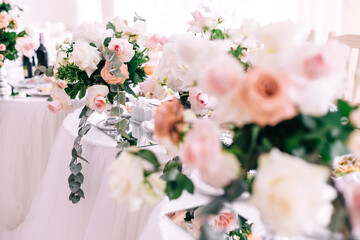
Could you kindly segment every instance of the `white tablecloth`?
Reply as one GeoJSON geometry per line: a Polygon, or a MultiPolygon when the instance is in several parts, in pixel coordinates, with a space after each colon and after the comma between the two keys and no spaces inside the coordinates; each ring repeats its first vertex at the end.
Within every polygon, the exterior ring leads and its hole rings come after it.
{"type": "Polygon", "coordinates": [[[26,98],[20,99],[0,100],[0,232],[11,230],[18,226],[25,218],[30,206],[32,200],[47,164],[51,149],[51,147],[62,121],[66,115],[65,113],[60,113],[56,115],[52,114],[47,108],[48,103],[45,98],[26,98]]]}
{"type": "Polygon", "coordinates": [[[24,223],[13,231],[0,234],[0,240],[80,240],[84,239],[89,240],[131,240],[138,239],[152,211],[151,207],[145,205],[137,212],[129,213],[128,203],[118,204],[111,198],[108,183],[109,175],[107,169],[116,154],[115,142],[99,130],[93,127],[82,140],[83,156],[88,160],[90,164],[82,163],[85,180],[82,186],[85,193],[85,199],[74,205],[68,199],[69,191],[67,179],[70,173],[68,166],[71,159],[71,151],[77,130],[79,110],[65,118],[62,126],[59,130],[53,145],[48,165],[24,223]]]}

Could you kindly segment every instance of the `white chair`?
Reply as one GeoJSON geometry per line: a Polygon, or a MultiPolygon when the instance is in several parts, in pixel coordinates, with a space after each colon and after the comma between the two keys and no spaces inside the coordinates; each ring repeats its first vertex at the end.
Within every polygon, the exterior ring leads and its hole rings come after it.
{"type": "MultiPolygon", "coordinates": [[[[357,72],[360,68],[360,35],[355,35],[351,34],[343,35],[336,36],[335,33],[331,32],[330,31],[328,39],[336,39],[343,43],[347,45],[351,48],[351,56],[352,56],[347,66],[347,74],[348,72],[347,80],[348,82],[353,81],[352,92],[351,101],[353,102],[357,101],[357,94],[359,86],[359,82],[360,80],[358,74],[356,74],[357,72]]],[[[346,98],[346,91],[344,91],[343,94],[343,98],[346,98]]]]}

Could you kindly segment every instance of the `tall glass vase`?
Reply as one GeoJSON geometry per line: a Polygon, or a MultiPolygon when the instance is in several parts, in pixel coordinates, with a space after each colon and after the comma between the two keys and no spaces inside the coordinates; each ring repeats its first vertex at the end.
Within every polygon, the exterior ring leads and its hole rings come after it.
{"type": "Polygon", "coordinates": [[[11,86],[8,84],[7,79],[7,72],[4,66],[0,67],[0,99],[8,99],[11,94],[11,86]]]}
{"type": "MultiPolygon", "coordinates": [[[[116,128],[116,124],[120,122],[124,118],[128,119],[129,118],[121,114],[112,114],[112,109],[120,109],[120,105],[115,99],[113,103],[114,104],[107,104],[106,117],[106,118],[97,123],[97,127],[117,141],[121,141],[122,138],[120,133],[118,132],[118,128],[116,128]]],[[[128,129],[129,127],[129,123],[127,127],[128,129]]]]}

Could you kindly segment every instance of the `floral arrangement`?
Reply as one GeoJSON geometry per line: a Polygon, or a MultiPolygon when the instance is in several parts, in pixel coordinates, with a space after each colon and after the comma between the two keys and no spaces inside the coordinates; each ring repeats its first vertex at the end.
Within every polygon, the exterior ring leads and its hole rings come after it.
{"type": "Polygon", "coordinates": [[[182,210],[174,212],[167,214],[167,215],[172,221],[183,229],[196,239],[199,239],[201,233],[204,226],[212,229],[217,235],[207,236],[207,238],[218,239],[225,239],[229,240],[242,239],[257,239],[252,233],[251,226],[246,220],[229,209],[225,209],[215,215],[208,216],[208,218],[204,218],[204,217],[201,213],[201,207],[186,210],[182,210]]]}
{"type": "MultiPolygon", "coordinates": [[[[351,236],[351,227],[347,223],[349,219],[341,192],[330,179],[333,158],[350,152],[359,153],[360,132],[356,129],[360,126],[356,107],[340,99],[345,76],[345,68],[349,55],[349,48],[335,40],[321,46],[305,42],[306,36],[291,22],[270,24],[263,27],[247,22],[242,28],[250,33],[241,35],[241,41],[235,44],[231,37],[236,35],[236,31],[215,29],[219,21],[195,11],[189,29],[202,36],[188,34],[173,36],[163,47],[163,54],[159,61],[158,70],[159,82],[178,92],[183,92],[196,88],[196,99],[200,104],[213,97],[217,103],[207,118],[200,117],[194,106],[196,102],[187,103],[177,99],[165,102],[154,112],[154,137],[158,143],[166,147],[173,159],[164,163],[159,160],[151,150],[125,149],[112,165],[111,187],[113,195],[119,202],[129,199],[132,204],[136,198],[138,204],[167,195],[170,200],[180,197],[183,191],[194,193],[194,184],[189,176],[190,172],[198,172],[203,182],[221,191],[200,211],[204,215],[218,214],[226,204],[241,200],[258,209],[266,227],[266,235],[295,236],[319,236],[324,239],[340,232],[346,237],[351,236]],[[241,42],[253,42],[255,47],[262,43],[262,48],[248,55],[252,47],[242,47],[241,42]],[[220,139],[224,132],[230,132],[233,139],[225,144],[220,139]],[[125,181],[118,178],[131,169],[132,173],[125,181]],[[130,162],[126,167],[121,163],[130,162]],[[155,177],[157,184],[152,183],[155,177]]],[[[203,227],[202,236],[210,236],[212,229],[203,227]]]]}
{"type": "Polygon", "coordinates": [[[22,10],[17,4],[16,6],[15,1],[4,0],[0,2],[0,67],[4,66],[4,61],[7,59],[11,61],[15,60],[18,56],[18,48],[16,47],[18,43],[25,39],[27,34],[25,30],[17,33],[17,29],[18,19],[19,15],[22,10]]]}
{"type": "MultiPolygon", "coordinates": [[[[71,174],[69,178],[69,186],[71,190],[69,200],[76,204],[84,195],[81,186],[85,178],[81,172],[82,166],[78,160],[86,160],[81,156],[82,150],[80,142],[83,136],[88,132],[91,127],[86,121],[94,111],[101,113],[107,110],[107,104],[118,103],[110,111],[110,116],[119,116],[124,112],[120,105],[125,105],[125,92],[137,97],[132,88],[146,79],[146,63],[151,61],[151,49],[144,47],[149,41],[145,35],[146,25],[143,19],[136,17],[134,22],[131,26],[127,21],[116,17],[105,26],[97,23],[89,23],[79,26],[73,34],[72,39],[66,39],[63,43],[58,45],[57,59],[54,65],[46,69],[43,65],[37,69],[37,73],[44,72],[53,84],[51,93],[52,101],[48,106],[49,110],[56,114],[59,110],[72,111],[71,100],[77,98],[81,99],[85,98],[85,105],[79,117],[80,119],[78,136],[75,140],[70,165],[71,174]]],[[[128,147],[133,140],[131,136],[125,131],[127,126],[127,119],[119,118],[115,125],[122,138],[118,142],[118,148],[128,147]]],[[[154,44],[156,40],[151,40],[154,44]]]]}

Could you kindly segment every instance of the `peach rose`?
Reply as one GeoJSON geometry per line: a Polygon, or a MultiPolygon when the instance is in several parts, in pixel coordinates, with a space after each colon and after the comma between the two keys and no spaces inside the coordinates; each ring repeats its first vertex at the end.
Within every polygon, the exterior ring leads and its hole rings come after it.
{"type": "Polygon", "coordinates": [[[54,100],[48,104],[48,108],[51,112],[55,114],[59,112],[62,108],[61,102],[57,99],[54,100]]]}
{"type": "MultiPolygon", "coordinates": [[[[107,84],[115,84],[119,83],[123,84],[125,81],[125,80],[129,78],[129,74],[127,65],[123,63],[120,68],[120,72],[124,75],[123,79],[122,77],[117,77],[111,74],[111,73],[108,69],[109,62],[106,62],[105,65],[101,71],[101,76],[107,84]]],[[[112,67],[111,69],[113,69],[112,67]]]]}
{"type": "Polygon", "coordinates": [[[3,61],[4,59],[5,58],[3,54],[0,54],[0,61],[3,61]]]}
{"type": "Polygon", "coordinates": [[[103,85],[95,85],[89,88],[88,87],[88,92],[85,101],[86,105],[91,109],[96,111],[96,112],[100,114],[106,110],[106,101],[105,96],[107,96],[109,92],[109,90],[107,86],[103,85]]]}
{"type": "Polygon", "coordinates": [[[9,25],[9,21],[7,13],[4,11],[0,13],[0,29],[5,28],[9,25]]]}
{"type": "Polygon", "coordinates": [[[172,100],[164,103],[159,107],[155,110],[154,121],[155,121],[154,134],[161,142],[161,139],[169,139],[172,144],[176,145],[180,142],[181,138],[181,130],[180,125],[183,124],[184,116],[183,111],[183,107],[178,99],[175,98],[172,100]]]}
{"type": "Polygon", "coordinates": [[[144,70],[145,74],[149,76],[153,74],[154,73],[156,68],[157,68],[157,66],[153,64],[148,64],[150,63],[146,64],[144,67],[144,70]]]}
{"type": "Polygon", "coordinates": [[[6,49],[6,48],[5,44],[0,44],[0,51],[5,51],[6,49]]]}
{"type": "Polygon", "coordinates": [[[199,87],[209,94],[214,96],[219,97],[227,96],[231,91],[236,91],[241,83],[244,76],[244,72],[240,64],[234,57],[227,55],[223,55],[213,59],[213,60],[209,62],[200,74],[199,82],[199,87]]]}
{"type": "Polygon", "coordinates": [[[228,232],[234,230],[238,227],[238,217],[233,212],[225,210],[223,210],[223,211],[216,215],[211,217],[209,221],[209,224],[214,230],[219,231],[223,231],[228,232]]]}
{"type": "Polygon", "coordinates": [[[133,49],[133,45],[128,42],[128,40],[124,39],[112,38],[109,44],[109,49],[114,50],[117,54],[120,61],[126,63],[124,62],[129,62],[132,58],[134,56],[135,52],[133,49]]]}
{"type": "Polygon", "coordinates": [[[252,121],[261,126],[269,125],[273,126],[284,120],[292,118],[296,115],[296,110],[294,104],[289,99],[287,93],[287,80],[286,75],[279,73],[260,67],[253,67],[247,74],[247,76],[241,88],[240,92],[241,100],[244,104],[246,109],[249,113],[252,121]]]}
{"type": "Polygon", "coordinates": [[[167,215],[172,221],[178,225],[180,225],[182,221],[183,222],[186,217],[186,210],[182,210],[174,212],[167,214],[167,215]]]}

